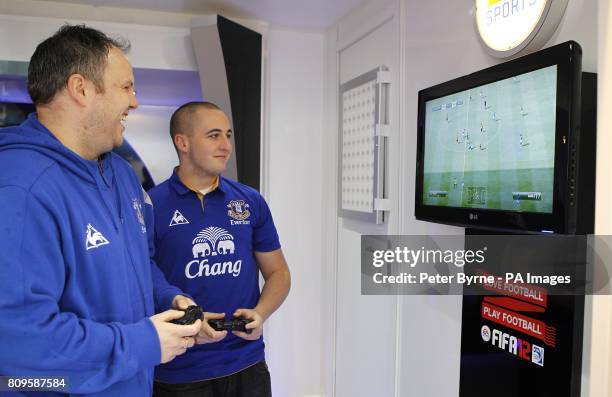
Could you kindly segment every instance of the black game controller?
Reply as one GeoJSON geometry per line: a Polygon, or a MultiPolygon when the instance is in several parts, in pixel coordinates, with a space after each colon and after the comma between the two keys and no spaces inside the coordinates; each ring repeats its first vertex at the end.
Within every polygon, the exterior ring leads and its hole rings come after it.
{"type": "Polygon", "coordinates": [[[227,320],[225,319],[212,319],[208,320],[209,325],[216,331],[221,331],[225,330],[230,331],[236,331],[243,332],[247,334],[252,334],[252,329],[248,329],[244,326],[254,320],[238,317],[227,320]]]}
{"type": "Polygon", "coordinates": [[[203,315],[203,311],[201,307],[194,305],[190,305],[187,309],[183,310],[185,313],[183,317],[169,321],[172,323],[180,325],[189,325],[195,323],[198,319],[202,319],[203,315]]]}

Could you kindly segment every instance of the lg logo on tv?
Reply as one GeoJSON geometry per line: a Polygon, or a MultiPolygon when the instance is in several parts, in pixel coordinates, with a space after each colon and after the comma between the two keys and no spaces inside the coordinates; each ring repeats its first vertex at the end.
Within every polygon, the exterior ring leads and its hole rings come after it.
{"type": "Polygon", "coordinates": [[[472,220],[478,220],[478,215],[476,214],[470,213],[469,215],[469,219],[472,220]]]}

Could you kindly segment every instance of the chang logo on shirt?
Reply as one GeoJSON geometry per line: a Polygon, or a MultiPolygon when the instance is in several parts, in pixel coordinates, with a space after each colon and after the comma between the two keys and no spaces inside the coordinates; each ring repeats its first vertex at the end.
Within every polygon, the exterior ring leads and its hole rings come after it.
{"type": "Polygon", "coordinates": [[[192,254],[194,259],[187,263],[185,267],[185,275],[189,280],[198,277],[218,276],[221,275],[230,274],[237,278],[240,274],[242,262],[240,259],[236,261],[214,261],[212,258],[209,263],[209,257],[225,256],[234,254],[235,248],[234,238],[229,232],[224,229],[216,227],[209,227],[200,231],[192,241],[192,254]]]}
{"type": "Polygon", "coordinates": [[[90,224],[88,224],[86,234],[86,250],[88,250],[109,244],[109,241],[97,230],[90,224]]]}
{"type": "Polygon", "coordinates": [[[251,214],[249,210],[250,205],[243,200],[232,200],[227,204],[227,208],[229,208],[228,213],[229,216],[234,219],[230,221],[230,225],[246,225],[250,224],[250,221],[246,220],[251,214]]]}

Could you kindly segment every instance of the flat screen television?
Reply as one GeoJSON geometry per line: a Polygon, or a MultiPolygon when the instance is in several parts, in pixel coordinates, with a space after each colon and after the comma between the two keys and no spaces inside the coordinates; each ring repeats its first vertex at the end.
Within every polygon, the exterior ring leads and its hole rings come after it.
{"type": "Polygon", "coordinates": [[[477,228],[534,232],[575,233],[578,203],[578,172],[580,159],[581,71],[581,46],[571,41],[419,91],[415,216],[420,220],[477,228]]]}

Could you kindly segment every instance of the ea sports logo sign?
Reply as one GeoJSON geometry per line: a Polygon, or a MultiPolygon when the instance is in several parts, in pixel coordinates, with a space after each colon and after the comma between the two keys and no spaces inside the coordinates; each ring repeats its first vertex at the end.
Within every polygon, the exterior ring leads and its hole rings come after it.
{"type": "Polygon", "coordinates": [[[526,48],[538,48],[545,44],[555,31],[564,13],[568,0],[475,0],[475,12],[476,24],[480,37],[488,52],[495,56],[502,57],[511,56],[526,48]]]}
{"type": "Polygon", "coordinates": [[[491,331],[490,329],[487,325],[483,325],[481,328],[481,336],[483,340],[483,341],[488,342],[491,340],[491,331]]]}

